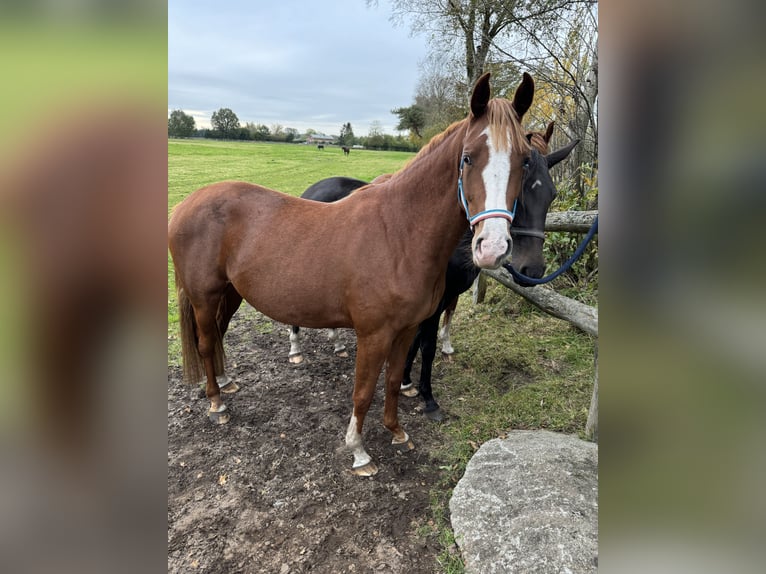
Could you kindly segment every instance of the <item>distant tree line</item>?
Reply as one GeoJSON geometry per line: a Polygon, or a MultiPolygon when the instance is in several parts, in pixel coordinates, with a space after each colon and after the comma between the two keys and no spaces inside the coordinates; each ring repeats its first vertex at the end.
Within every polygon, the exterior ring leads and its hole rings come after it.
{"type": "MultiPolygon", "coordinates": [[[[242,126],[236,114],[230,108],[221,108],[211,115],[211,128],[196,128],[195,119],[181,110],[173,110],[168,120],[168,136],[185,138],[190,137],[198,137],[216,139],[283,142],[290,143],[306,141],[296,129],[275,124],[270,127],[259,123],[247,122],[242,126]]],[[[373,122],[368,136],[355,136],[351,123],[342,124],[337,141],[338,145],[347,146],[360,145],[367,149],[402,151],[417,151],[422,143],[400,135],[395,136],[383,133],[379,122],[373,122]]],[[[310,128],[303,136],[308,137],[318,132],[310,128]]],[[[407,127],[398,129],[411,129],[407,127]]]]}

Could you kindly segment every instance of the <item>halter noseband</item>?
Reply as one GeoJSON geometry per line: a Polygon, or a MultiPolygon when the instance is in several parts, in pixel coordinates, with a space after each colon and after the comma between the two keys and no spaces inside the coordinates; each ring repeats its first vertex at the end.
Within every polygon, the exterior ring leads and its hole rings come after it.
{"type": "Polygon", "coordinates": [[[472,216],[470,214],[466,198],[464,193],[462,180],[463,168],[465,161],[465,155],[460,160],[459,168],[458,189],[458,198],[465,213],[472,230],[478,222],[491,218],[502,218],[506,219],[512,224],[516,212],[517,200],[514,201],[512,211],[501,209],[493,209],[482,211],[472,216]]]}

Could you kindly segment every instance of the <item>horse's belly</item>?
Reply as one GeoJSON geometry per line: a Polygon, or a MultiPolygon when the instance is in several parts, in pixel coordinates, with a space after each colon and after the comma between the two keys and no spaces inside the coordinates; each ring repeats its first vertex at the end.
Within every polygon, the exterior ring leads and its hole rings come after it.
{"type": "Polygon", "coordinates": [[[319,290],[309,290],[304,286],[297,288],[286,285],[267,289],[263,288],[245,289],[240,292],[248,303],[257,310],[272,319],[290,325],[295,325],[311,328],[329,328],[352,327],[351,319],[336,291],[326,294],[319,290]]]}

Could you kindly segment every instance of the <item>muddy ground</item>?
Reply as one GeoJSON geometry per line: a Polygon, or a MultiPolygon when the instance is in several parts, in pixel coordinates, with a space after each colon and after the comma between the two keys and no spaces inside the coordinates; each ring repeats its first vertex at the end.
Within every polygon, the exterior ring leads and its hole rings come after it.
{"type": "Polygon", "coordinates": [[[239,383],[241,391],[224,397],[233,418],[228,425],[214,426],[206,419],[208,404],[200,390],[182,383],[180,368],[169,367],[168,388],[168,572],[243,573],[355,572],[428,573],[440,571],[436,557],[442,549],[434,539],[416,534],[431,518],[429,491],[437,480],[440,461],[434,458],[439,437],[437,428],[418,411],[421,399],[400,397],[400,420],[415,443],[416,450],[401,455],[390,445],[391,435],[382,425],[383,387],[381,379],[364,427],[365,446],[380,470],[374,477],[360,478],[349,473],[353,456],[344,448],[344,436],[350,418],[355,350],[355,333],[347,329],[340,333],[350,352],[349,359],[334,357],[325,331],[303,330],[304,363],[296,368],[287,361],[288,342],[286,326],[271,322],[244,305],[235,317],[226,338],[228,374],[239,383]]]}

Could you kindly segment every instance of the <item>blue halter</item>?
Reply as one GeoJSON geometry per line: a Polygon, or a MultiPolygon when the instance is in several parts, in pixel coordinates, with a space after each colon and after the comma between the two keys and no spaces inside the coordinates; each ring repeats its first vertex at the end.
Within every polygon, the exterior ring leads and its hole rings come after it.
{"type": "Polygon", "coordinates": [[[485,219],[494,218],[503,218],[509,220],[512,224],[515,215],[517,204],[515,199],[512,211],[500,209],[493,209],[482,211],[472,216],[470,214],[466,198],[465,197],[462,180],[463,168],[465,161],[465,155],[460,160],[459,168],[458,189],[458,198],[460,202],[472,229],[479,222],[485,219]]]}

